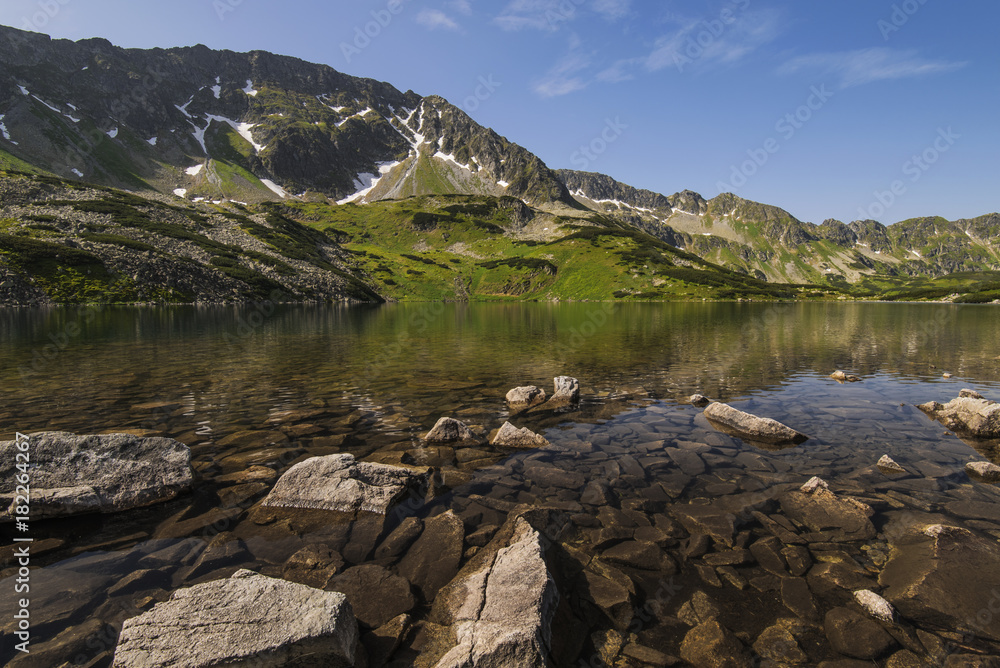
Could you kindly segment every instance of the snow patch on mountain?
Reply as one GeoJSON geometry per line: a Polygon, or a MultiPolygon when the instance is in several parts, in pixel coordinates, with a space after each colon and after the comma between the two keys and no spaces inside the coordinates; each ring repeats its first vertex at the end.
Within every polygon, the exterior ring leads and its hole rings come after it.
{"type": "Polygon", "coordinates": [[[445,154],[441,151],[437,151],[432,157],[454,163],[457,166],[468,171],[472,171],[471,165],[466,164],[466,165],[459,163],[453,154],[445,154]]]}
{"type": "Polygon", "coordinates": [[[242,89],[245,94],[252,97],[256,97],[259,91],[253,88],[252,80],[248,79],[246,83],[246,87],[242,89]]]}
{"type": "Polygon", "coordinates": [[[83,178],[84,174],[79,170],[75,168],[71,169],[71,170],[77,177],[82,178],[83,178]]]}
{"type": "Polygon", "coordinates": [[[283,188],[272,181],[268,179],[261,179],[261,182],[268,188],[276,194],[283,199],[290,197],[290,195],[283,188]]]}
{"type": "Polygon", "coordinates": [[[397,166],[402,163],[398,161],[386,162],[378,163],[379,174],[364,173],[357,176],[354,185],[358,190],[353,194],[337,202],[338,206],[353,202],[364,197],[372,191],[378,184],[384,176],[397,166]]]}
{"type": "Polygon", "coordinates": [[[215,121],[227,123],[252,145],[258,154],[266,147],[255,142],[250,131],[257,125],[248,123],[238,123],[226,117],[208,114],[207,117],[210,122],[215,121]]]}
{"type": "Polygon", "coordinates": [[[201,172],[204,167],[203,163],[188,168],[184,171],[190,176],[197,176],[201,172]]]}
{"type": "Polygon", "coordinates": [[[24,86],[18,85],[18,87],[21,93],[26,96],[30,95],[30,93],[24,86]]]}
{"type": "Polygon", "coordinates": [[[151,146],[155,146],[157,145],[158,137],[155,136],[145,141],[147,141],[151,146]]]}
{"type": "Polygon", "coordinates": [[[215,99],[220,99],[221,97],[221,87],[220,85],[216,85],[211,88],[213,92],[215,99]]]}
{"type": "Polygon", "coordinates": [[[178,197],[183,198],[185,197],[187,193],[187,189],[182,188],[178,188],[173,190],[173,194],[177,196],[178,197]]]}
{"type": "Polygon", "coordinates": [[[119,129],[117,126],[111,130],[107,131],[106,133],[111,139],[115,139],[118,135],[119,133],[119,129]]]}

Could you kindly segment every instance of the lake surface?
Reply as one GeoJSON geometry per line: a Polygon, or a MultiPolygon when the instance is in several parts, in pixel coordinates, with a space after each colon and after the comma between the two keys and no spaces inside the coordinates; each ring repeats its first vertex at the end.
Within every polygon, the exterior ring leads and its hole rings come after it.
{"type": "MultiPolygon", "coordinates": [[[[53,638],[50,657],[106,659],[121,621],[190,581],[173,571],[169,585],[108,597],[109,583],[136,571],[139,558],[185,539],[210,540],[201,530],[184,535],[165,529],[221,506],[226,485],[215,480],[259,464],[281,471],[309,456],[349,451],[359,459],[439,467],[448,474],[440,496],[418,512],[430,516],[447,506],[465,519],[469,534],[477,523],[501,522],[504,503],[560,506],[578,518],[561,540],[593,553],[586,514],[597,515],[581,498],[583,486],[552,481],[554,469],[607,485],[623,509],[652,498],[667,515],[671,504],[724,503],[727,498],[821,475],[834,489],[881,501],[874,523],[881,529],[897,511],[952,515],[1000,538],[1000,517],[972,517],[961,509],[1000,500],[994,487],[971,482],[961,470],[967,461],[986,458],[999,463],[996,443],[966,443],[923,415],[914,404],[952,399],[965,387],[1000,401],[1000,312],[993,306],[851,303],[751,304],[582,304],[420,304],[343,307],[290,306],[12,309],[0,311],[0,440],[12,440],[16,431],[62,430],[82,434],[128,430],[171,437],[191,446],[197,491],[165,505],[115,515],[33,523],[32,535],[50,548],[35,559],[39,605],[52,605],[52,615],[38,609],[37,645],[53,638]],[[543,434],[553,445],[542,451],[510,453],[484,446],[474,457],[451,448],[427,447],[419,438],[442,416],[455,417],[489,432],[510,418],[503,397],[513,386],[536,385],[551,393],[554,375],[578,377],[583,395],[577,410],[520,415],[511,421],[543,434]],[[715,430],[685,398],[695,392],[780,421],[811,437],[798,447],[765,450],[715,430]],[[891,481],[872,466],[887,453],[910,473],[891,481]],[[827,377],[835,368],[858,374],[863,382],[842,385],[827,377]],[[79,592],[71,606],[56,589],[70,579],[79,592]]],[[[247,542],[242,564],[257,569],[277,568],[295,547],[255,549],[253,524],[234,514],[226,527],[247,542]]],[[[678,641],[663,624],[641,623],[639,640],[676,656],[678,641]]],[[[712,593],[736,610],[760,604],[766,593],[726,586],[712,593]]],[[[862,566],[879,567],[881,541],[854,556],[862,566]]],[[[636,604],[651,595],[643,575],[628,574],[637,582],[636,604]]],[[[682,567],[678,576],[690,587],[698,586],[698,575],[682,567]]]]}

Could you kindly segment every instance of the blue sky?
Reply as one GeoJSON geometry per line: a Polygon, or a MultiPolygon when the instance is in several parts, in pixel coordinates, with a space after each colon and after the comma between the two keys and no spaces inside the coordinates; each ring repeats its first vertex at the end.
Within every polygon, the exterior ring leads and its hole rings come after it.
{"type": "Polygon", "coordinates": [[[328,64],[345,73],[388,81],[400,89],[444,96],[481,122],[540,156],[550,166],[602,172],[628,184],[668,194],[688,188],[710,198],[724,191],[785,208],[802,220],[873,218],[887,224],[915,216],[940,215],[953,219],[1000,211],[1000,46],[994,32],[1000,21],[1000,3],[978,0],[948,3],[943,0],[843,0],[828,3],[756,0],[695,1],[587,0],[398,0],[269,2],[262,0],[179,0],[151,3],[128,0],[3,0],[0,23],[72,39],[100,36],[127,48],[203,44],[240,51],[261,49],[328,64]]]}

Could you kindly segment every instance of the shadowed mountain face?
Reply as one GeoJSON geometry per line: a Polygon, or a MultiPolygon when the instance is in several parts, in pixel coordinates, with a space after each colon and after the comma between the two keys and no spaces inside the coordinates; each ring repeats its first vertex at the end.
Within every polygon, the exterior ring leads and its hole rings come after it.
{"type": "MultiPolygon", "coordinates": [[[[724,193],[710,200],[686,189],[669,196],[632,187],[601,174],[549,169],[537,156],[482,126],[443,98],[400,91],[390,84],[349,76],[326,66],[259,51],[240,53],[196,47],[144,50],[119,48],[100,38],[71,42],[0,26],[0,168],[43,173],[133,191],[154,191],[183,200],[248,203],[283,200],[289,203],[362,204],[420,196],[461,195],[527,203],[538,225],[527,232],[550,241],[576,231],[566,225],[592,224],[591,209],[603,215],[603,226],[648,234],[679,250],[726,269],[769,282],[823,284],[840,288],[872,278],[894,280],[1000,270],[1000,217],[996,213],[969,220],[949,221],[928,216],[886,227],[875,221],[806,223],[782,209],[724,193]]],[[[652,295],[644,286],[624,292],[652,295]]],[[[871,287],[875,292],[894,285],[883,282],[871,287]]],[[[524,234],[519,224],[504,234],[524,234]]]]}
{"type": "Polygon", "coordinates": [[[441,97],[402,93],[389,84],[345,75],[329,67],[259,51],[242,54],[202,47],[143,50],[118,48],[101,38],[72,42],[0,27],[0,107],[4,129],[0,155],[6,166],[21,167],[26,163],[60,176],[133,189],[150,188],[166,193],[252,201],[310,192],[340,200],[362,201],[408,195],[459,192],[515,196],[534,202],[570,201],[564,187],[537,157],[483,127],[441,97]]]}

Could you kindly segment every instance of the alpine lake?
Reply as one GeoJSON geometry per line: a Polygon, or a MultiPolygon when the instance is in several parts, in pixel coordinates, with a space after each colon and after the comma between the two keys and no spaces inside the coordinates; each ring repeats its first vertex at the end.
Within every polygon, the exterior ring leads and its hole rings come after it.
{"type": "Polygon", "coordinates": [[[903,619],[885,629],[891,638],[872,651],[863,631],[847,636],[859,649],[847,655],[828,612],[854,606],[853,590],[880,591],[879,576],[908,525],[954,524],[992,541],[1000,540],[1000,494],[995,486],[970,479],[963,468],[970,460],[1000,462],[1000,442],[963,440],[915,407],[933,400],[945,403],[967,388],[1000,401],[1000,314],[994,306],[865,303],[425,304],[298,306],[75,307],[0,310],[0,441],[14,440],[16,432],[128,433],[174,438],[191,448],[194,489],[167,502],[121,513],[31,521],[31,654],[13,651],[14,528],[4,524],[0,546],[2,662],[13,666],[110,665],[121,624],[192,584],[223,578],[242,568],[347,592],[359,614],[370,665],[429,665],[440,643],[441,628],[429,619],[433,596],[512,514],[528,508],[548,508],[553,519],[544,533],[558,566],[560,609],[552,626],[552,664],[562,666],[682,665],[682,644],[693,627],[713,619],[756,665],[811,665],[872,655],[867,665],[925,665],[939,645],[964,654],[1000,655],[1000,643],[962,629],[903,619]],[[425,492],[363,532],[311,512],[279,523],[260,518],[259,504],[279,476],[300,460],[346,452],[359,460],[432,470],[425,492]],[[839,497],[851,497],[872,508],[873,538],[812,529],[788,516],[778,498],[817,475],[839,497]],[[749,442],[715,429],[687,398],[695,393],[783,423],[809,436],[804,443],[779,449],[749,442]],[[533,384],[551,393],[555,376],[573,376],[581,383],[579,404],[511,415],[504,397],[511,388],[533,384]],[[435,551],[414,536],[385,545],[400,523],[426,527],[449,510],[462,521],[461,535],[447,534],[435,551]],[[494,449],[487,437],[507,420],[544,436],[551,445],[531,450],[494,449]],[[461,420],[481,436],[481,443],[458,448],[421,439],[443,415],[461,420]],[[380,567],[393,586],[362,588],[342,575],[363,563],[380,567]],[[407,613],[387,651],[371,630],[407,613]],[[407,559],[427,564],[400,592],[400,563],[407,559]],[[875,464],[886,454],[906,471],[885,475],[875,464]],[[842,384],[828,377],[839,368],[862,378],[842,384]],[[307,575],[296,554],[315,546],[307,575]]]}

